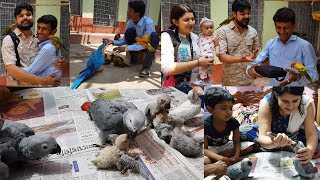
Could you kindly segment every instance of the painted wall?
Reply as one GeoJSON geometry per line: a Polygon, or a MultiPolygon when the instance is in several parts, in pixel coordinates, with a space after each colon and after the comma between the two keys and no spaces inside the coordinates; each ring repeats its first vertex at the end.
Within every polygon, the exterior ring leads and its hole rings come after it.
{"type": "MultiPolygon", "coordinates": [[[[214,23],[214,27],[217,28],[221,22],[223,22],[228,16],[228,1],[215,0],[211,0],[210,4],[211,10],[211,19],[212,19],[214,23]]],[[[215,63],[217,64],[221,64],[221,63],[218,58],[218,57],[215,56],[215,63]]],[[[217,31],[215,31],[215,34],[217,34],[217,31]]]]}
{"type": "Polygon", "coordinates": [[[85,1],[83,0],[82,3],[82,17],[85,18],[92,18],[93,20],[94,4],[94,0],[85,0],[85,1]]]}
{"type": "Polygon", "coordinates": [[[119,0],[118,16],[118,21],[126,22],[127,18],[127,12],[128,4],[128,0],[119,0]]]}
{"type": "MultiPolygon", "coordinates": [[[[161,0],[150,0],[149,13],[149,15],[148,16],[153,20],[155,25],[159,24],[158,23],[160,8],[160,4],[161,0]]],[[[127,16],[128,0],[119,0],[118,18],[118,21],[126,22],[127,20],[127,16]]],[[[145,5],[147,6],[147,4],[145,5]]],[[[149,7],[145,7],[147,8],[149,7]]]]}
{"type": "Polygon", "coordinates": [[[36,4],[40,4],[37,6],[36,5],[35,17],[36,19],[34,20],[35,24],[34,26],[37,27],[37,22],[36,24],[37,19],[41,17],[43,15],[50,14],[54,15],[57,19],[58,20],[58,24],[57,28],[58,30],[56,34],[58,36],[60,36],[60,22],[59,22],[61,14],[60,11],[60,6],[49,6],[50,4],[52,5],[56,4],[60,4],[61,1],[59,0],[53,0],[49,1],[45,0],[36,0],[36,4]],[[48,6],[39,6],[42,4],[48,4],[48,6]]]}
{"type": "Polygon", "coordinates": [[[153,21],[155,25],[158,25],[159,14],[160,10],[160,6],[161,0],[150,0],[149,12],[149,16],[153,21]]]}
{"type": "Polygon", "coordinates": [[[265,1],[264,8],[263,28],[262,43],[262,47],[264,47],[266,45],[267,41],[271,39],[276,37],[277,35],[274,25],[274,23],[272,19],[275,13],[279,8],[284,7],[288,7],[288,2],[276,1],[265,1]]]}
{"type": "Polygon", "coordinates": [[[215,0],[211,0],[211,5],[210,3],[211,11],[211,18],[213,21],[216,29],[218,27],[221,22],[225,20],[228,16],[228,1],[215,0]]]}

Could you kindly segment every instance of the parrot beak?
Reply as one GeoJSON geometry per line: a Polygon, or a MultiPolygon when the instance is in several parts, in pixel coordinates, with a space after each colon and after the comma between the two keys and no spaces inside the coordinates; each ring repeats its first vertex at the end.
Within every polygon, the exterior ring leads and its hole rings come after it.
{"type": "Polygon", "coordinates": [[[131,133],[130,131],[129,137],[132,141],[137,135],[139,133],[136,131],[132,131],[131,133]]]}
{"type": "Polygon", "coordinates": [[[57,147],[50,152],[50,154],[54,154],[61,153],[61,148],[57,143],[57,147]]]}

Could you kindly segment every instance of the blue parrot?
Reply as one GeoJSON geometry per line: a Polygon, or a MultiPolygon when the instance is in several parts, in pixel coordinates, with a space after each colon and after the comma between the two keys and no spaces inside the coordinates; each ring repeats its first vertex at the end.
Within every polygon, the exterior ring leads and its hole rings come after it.
{"type": "Polygon", "coordinates": [[[79,75],[71,87],[71,89],[75,89],[86,79],[90,76],[94,74],[101,65],[105,63],[104,51],[106,47],[104,44],[101,44],[95,52],[93,52],[89,59],[87,63],[86,69],[85,69],[79,73],[79,75]]]}

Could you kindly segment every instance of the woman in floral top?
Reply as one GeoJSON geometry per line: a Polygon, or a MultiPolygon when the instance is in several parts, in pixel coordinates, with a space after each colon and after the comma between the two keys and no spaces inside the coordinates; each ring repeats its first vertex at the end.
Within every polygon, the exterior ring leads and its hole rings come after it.
{"type": "Polygon", "coordinates": [[[174,84],[169,84],[184,92],[188,92],[191,88],[192,80],[190,80],[192,71],[199,66],[207,68],[213,63],[213,58],[199,57],[198,36],[192,32],[195,26],[195,16],[194,12],[190,7],[185,4],[178,4],[173,7],[171,11],[170,20],[172,25],[167,31],[162,33],[161,38],[161,70],[164,76],[163,82],[165,83],[170,77],[174,76],[174,84]]]}

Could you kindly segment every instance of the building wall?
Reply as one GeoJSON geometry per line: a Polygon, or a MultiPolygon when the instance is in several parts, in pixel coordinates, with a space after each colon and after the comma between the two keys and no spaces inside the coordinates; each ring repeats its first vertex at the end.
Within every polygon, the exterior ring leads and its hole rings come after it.
{"type": "MultiPolygon", "coordinates": [[[[315,33],[319,31],[319,22],[313,20],[312,17],[311,13],[312,11],[312,7],[310,2],[289,2],[288,7],[294,10],[296,15],[296,22],[297,26],[295,30],[304,34],[306,34],[307,38],[308,41],[312,44],[313,44],[314,49],[317,49],[317,45],[318,33],[315,33]]],[[[314,5],[314,10],[320,10],[320,2],[315,2],[314,5]]]]}
{"type": "Polygon", "coordinates": [[[225,10],[228,8],[228,1],[214,0],[212,0],[210,5],[211,9],[211,19],[213,20],[215,28],[217,28],[221,22],[223,22],[227,17],[228,19],[228,11],[225,10]]]}
{"type": "Polygon", "coordinates": [[[57,6],[58,3],[59,5],[61,1],[59,0],[49,0],[51,1],[43,0],[36,0],[36,4],[42,5],[46,5],[47,4],[49,6],[37,6],[37,11],[35,12],[34,27],[37,27],[37,19],[44,15],[50,14],[55,16],[56,17],[58,21],[58,27],[57,25],[58,32],[57,30],[56,36],[60,36],[60,21],[61,17],[60,6],[57,6]],[[50,6],[51,5],[53,6],[50,6]]]}
{"type": "Polygon", "coordinates": [[[210,0],[199,0],[195,1],[189,0],[162,0],[161,3],[162,18],[161,29],[164,30],[168,28],[171,24],[170,19],[170,13],[172,8],[175,4],[182,3],[188,4],[193,10],[194,11],[197,18],[196,19],[196,24],[194,32],[197,33],[199,33],[199,26],[198,26],[200,22],[203,17],[211,17],[210,6],[210,0]]]}
{"type": "Polygon", "coordinates": [[[161,7],[160,9],[161,0],[150,0],[149,13],[149,17],[153,20],[155,25],[160,25],[158,24],[159,20],[160,16],[159,18],[161,7]]]}
{"type": "Polygon", "coordinates": [[[266,45],[267,41],[277,36],[277,32],[276,34],[274,23],[272,19],[275,13],[279,8],[284,7],[288,7],[288,2],[274,1],[265,1],[264,10],[263,20],[264,28],[262,35],[262,47],[264,47],[266,45]]]}
{"type": "Polygon", "coordinates": [[[93,20],[94,4],[94,0],[86,0],[84,1],[82,0],[81,5],[82,3],[82,17],[85,18],[92,18],[93,20]]]}

